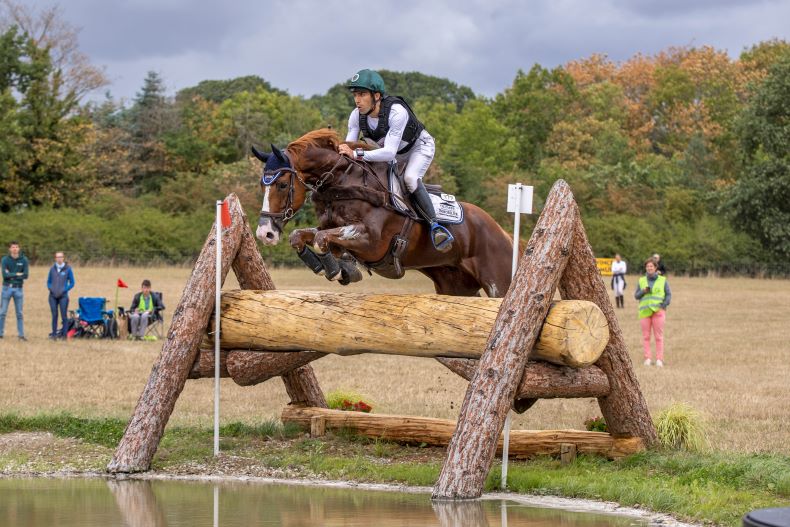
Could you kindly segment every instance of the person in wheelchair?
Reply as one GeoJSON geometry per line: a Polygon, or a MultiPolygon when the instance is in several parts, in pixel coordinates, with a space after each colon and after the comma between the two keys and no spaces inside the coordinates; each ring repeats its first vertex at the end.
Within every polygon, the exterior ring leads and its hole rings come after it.
{"type": "Polygon", "coordinates": [[[131,328],[130,337],[136,340],[144,340],[149,323],[157,319],[164,308],[160,295],[151,292],[151,281],[145,278],[141,285],[141,291],[135,295],[128,313],[131,328]]]}

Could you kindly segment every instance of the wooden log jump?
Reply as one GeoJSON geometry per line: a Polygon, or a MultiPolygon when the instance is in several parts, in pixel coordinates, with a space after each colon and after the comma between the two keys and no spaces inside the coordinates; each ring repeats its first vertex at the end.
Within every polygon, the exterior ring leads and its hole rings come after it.
{"type": "MultiPolygon", "coordinates": [[[[479,498],[498,447],[498,440],[509,408],[524,412],[538,398],[596,396],[612,435],[562,431],[512,431],[510,451],[515,457],[547,453],[596,451],[615,458],[654,444],[657,436],[630,362],[622,334],[597,269],[573,196],[565,182],[559,180],[552,189],[504,300],[430,295],[369,295],[275,292],[237,198],[228,196],[233,225],[222,233],[223,252],[222,277],[232,267],[244,291],[227,292],[222,299],[222,353],[219,373],[242,385],[252,385],[278,375],[282,378],[292,405],[284,411],[284,420],[303,421],[316,417],[314,434],[319,434],[322,427],[355,427],[363,434],[395,440],[447,445],[447,457],[431,496],[435,499],[479,498]],[[366,352],[390,353],[434,357],[452,371],[470,380],[457,423],[433,419],[322,411],[327,405],[310,363],[328,353],[353,354],[366,352]],[[552,301],[558,288],[564,301],[552,301]]],[[[130,472],[147,471],[186,379],[214,376],[214,351],[201,350],[213,309],[214,237],[212,229],[177,307],[163,349],[107,471],[130,472]]]]}
{"type": "MultiPolygon", "coordinates": [[[[292,291],[241,291],[223,292],[221,303],[221,349],[277,351],[313,350],[318,352],[351,355],[367,352],[428,357],[480,358],[502,302],[499,298],[455,297],[440,295],[406,295],[292,291]]],[[[531,358],[574,367],[588,366],[597,361],[609,338],[608,324],[600,309],[593,302],[575,301],[561,301],[553,304],[542,324],[539,340],[530,354],[531,358]]]]}
{"type": "MultiPolygon", "coordinates": [[[[456,422],[451,420],[419,417],[377,414],[295,406],[289,405],[283,409],[281,417],[283,422],[295,424],[306,430],[310,430],[313,417],[323,417],[326,430],[335,430],[346,429],[367,437],[412,444],[425,444],[433,446],[447,446],[456,428],[456,422]]],[[[510,436],[509,455],[515,458],[526,458],[538,455],[560,455],[562,444],[575,444],[578,453],[597,454],[616,459],[644,450],[644,445],[640,438],[616,438],[607,433],[572,430],[512,430],[510,436]]],[[[496,453],[502,455],[502,439],[501,434],[497,442],[496,453]]]]}

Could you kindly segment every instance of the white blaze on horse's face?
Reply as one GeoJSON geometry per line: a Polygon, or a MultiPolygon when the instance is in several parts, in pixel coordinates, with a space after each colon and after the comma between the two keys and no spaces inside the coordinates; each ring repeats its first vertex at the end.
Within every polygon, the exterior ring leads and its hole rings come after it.
{"type": "MultiPolygon", "coordinates": [[[[280,231],[274,224],[271,217],[260,216],[258,226],[256,232],[256,237],[265,245],[276,245],[279,241],[280,235],[280,231]]],[[[271,186],[265,186],[265,191],[262,204],[261,212],[271,212],[269,201],[271,186]]]]}

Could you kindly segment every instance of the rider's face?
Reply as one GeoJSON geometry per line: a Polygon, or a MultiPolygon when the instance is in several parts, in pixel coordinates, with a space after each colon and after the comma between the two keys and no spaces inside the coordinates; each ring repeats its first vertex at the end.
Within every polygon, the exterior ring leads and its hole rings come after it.
{"type": "Polygon", "coordinates": [[[377,101],[377,98],[374,98],[374,94],[366,90],[356,90],[352,92],[354,97],[355,105],[360,111],[361,113],[366,114],[370,112],[374,107],[377,101]]]}

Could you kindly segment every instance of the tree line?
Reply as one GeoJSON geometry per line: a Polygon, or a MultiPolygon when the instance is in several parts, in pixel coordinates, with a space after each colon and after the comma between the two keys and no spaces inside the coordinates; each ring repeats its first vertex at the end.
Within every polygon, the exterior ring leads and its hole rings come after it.
{"type": "MultiPolygon", "coordinates": [[[[508,182],[534,185],[538,212],[551,185],[559,178],[568,181],[576,197],[595,253],[605,257],[618,252],[634,264],[657,251],[673,269],[684,272],[790,272],[790,148],[790,43],[771,39],[744,50],[737,59],[709,46],[683,46],[618,62],[597,54],[550,69],[539,64],[515,73],[512,85],[490,99],[452,81],[417,72],[381,71],[390,93],[405,96],[436,140],[437,154],[427,178],[462,199],[482,206],[507,229],[513,218],[504,211],[508,182]]],[[[49,258],[51,250],[64,249],[82,261],[183,262],[197,254],[211,222],[213,200],[232,191],[238,193],[250,217],[256,217],[261,197],[257,183],[261,167],[248,157],[250,146],[284,145],[312,129],[333,125],[343,137],[353,102],[342,78],[323,95],[295,97],[255,75],[228,80],[207,80],[168,96],[162,74],[149,72],[132,101],[84,101],[86,94],[106,84],[103,74],[79,53],[74,30],[59,22],[57,10],[44,11],[37,20],[7,0],[5,18],[0,20],[0,157],[0,239],[19,239],[33,258],[49,258]]],[[[285,264],[297,262],[287,246],[263,250],[268,260],[285,264]]],[[[309,208],[295,222],[304,226],[314,221],[309,208]]],[[[534,218],[526,221],[521,235],[529,235],[534,218]]]]}

